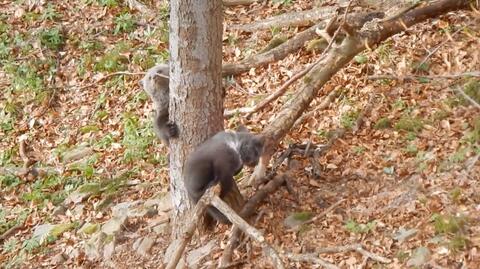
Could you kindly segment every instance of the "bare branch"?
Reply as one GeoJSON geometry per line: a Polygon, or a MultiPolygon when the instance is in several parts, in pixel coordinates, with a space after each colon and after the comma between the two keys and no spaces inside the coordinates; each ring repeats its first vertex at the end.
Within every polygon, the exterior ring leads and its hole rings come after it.
{"type": "Polygon", "coordinates": [[[257,21],[247,24],[239,24],[227,26],[229,29],[236,30],[240,30],[250,32],[269,29],[272,27],[299,26],[307,26],[317,21],[324,20],[332,16],[335,12],[335,7],[323,7],[323,8],[287,13],[276,16],[271,17],[266,19],[257,21]]]}
{"type": "MultiPolygon", "coordinates": [[[[255,209],[259,203],[265,199],[267,195],[273,192],[286,182],[287,175],[278,175],[264,186],[259,189],[246,203],[244,207],[240,213],[240,216],[245,219],[249,217],[255,213],[255,209]]],[[[230,263],[232,259],[233,251],[238,245],[240,241],[241,230],[237,227],[234,227],[232,234],[224,250],[222,257],[220,261],[220,267],[226,266],[230,263]]]]}
{"type": "Polygon", "coordinates": [[[259,243],[262,247],[266,255],[270,257],[275,268],[285,268],[281,259],[277,252],[273,247],[268,244],[263,235],[263,234],[254,227],[250,225],[243,219],[232,209],[223,201],[219,197],[215,196],[212,200],[212,205],[216,207],[220,211],[237,227],[240,229],[251,238],[259,243]]]}
{"type": "Polygon", "coordinates": [[[223,5],[226,6],[234,6],[245,5],[249,5],[258,2],[264,2],[264,0],[223,0],[223,5]]]}
{"type": "MultiPolygon", "coordinates": [[[[172,254],[165,258],[169,259],[168,263],[165,268],[168,269],[175,269],[184,251],[187,244],[191,239],[195,231],[199,224],[200,219],[204,215],[207,205],[211,203],[211,201],[217,191],[219,194],[219,184],[217,186],[210,188],[205,192],[196,205],[193,211],[193,215],[189,219],[187,226],[182,236],[177,240],[181,241],[174,240],[171,244],[178,244],[172,254]]],[[[163,263],[167,263],[166,259],[163,263]]]]}
{"type": "Polygon", "coordinates": [[[418,65],[419,67],[421,66],[434,54],[445,44],[449,41],[450,41],[452,37],[464,29],[458,29],[458,30],[454,32],[451,36],[442,42],[438,45],[431,51],[428,54],[418,65]]]}
{"type": "Polygon", "coordinates": [[[457,86],[458,87],[456,87],[452,89],[453,91],[458,93],[458,94],[462,95],[462,97],[469,101],[469,102],[477,108],[480,109],[480,104],[464,92],[461,88],[457,86]]]}
{"type": "Polygon", "coordinates": [[[324,268],[331,269],[338,269],[340,268],[335,265],[330,263],[318,257],[318,255],[313,253],[305,254],[298,254],[288,253],[284,255],[291,260],[301,262],[307,262],[317,264],[323,266],[324,268]]]}
{"type": "MultiPolygon", "coordinates": [[[[316,30],[325,28],[327,24],[327,20],[320,22],[313,26],[297,34],[296,35],[280,45],[266,52],[258,54],[246,59],[240,61],[236,63],[227,63],[222,66],[222,75],[224,76],[233,75],[248,71],[252,68],[266,65],[272,62],[278,61],[285,58],[288,55],[294,51],[296,51],[304,46],[305,42],[317,37],[316,30]]],[[[375,18],[381,18],[384,14],[380,12],[372,12],[368,13],[360,13],[348,14],[347,21],[356,28],[361,28],[367,21],[371,21],[375,18]]],[[[338,29],[340,26],[340,22],[336,20],[330,20],[329,24],[332,31],[338,29]]]]}
{"type": "Polygon", "coordinates": [[[384,74],[374,75],[368,76],[367,79],[372,80],[379,80],[383,79],[396,80],[414,80],[423,78],[430,79],[455,79],[463,77],[480,77],[480,71],[471,71],[473,72],[468,72],[455,74],[437,75],[412,75],[400,76],[384,74]]]}
{"type": "Polygon", "coordinates": [[[410,10],[395,20],[371,23],[356,35],[346,37],[340,46],[330,51],[325,59],[320,62],[306,75],[300,88],[293,97],[282,108],[277,115],[264,130],[263,134],[266,138],[266,145],[262,162],[267,164],[279,142],[286,134],[315,97],[321,87],[327,83],[333,75],[350,62],[352,58],[366,48],[372,48],[391,36],[404,30],[406,25],[408,27],[420,22],[443,14],[451,11],[468,8],[469,4],[469,0],[440,0],[426,6],[410,10]]]}

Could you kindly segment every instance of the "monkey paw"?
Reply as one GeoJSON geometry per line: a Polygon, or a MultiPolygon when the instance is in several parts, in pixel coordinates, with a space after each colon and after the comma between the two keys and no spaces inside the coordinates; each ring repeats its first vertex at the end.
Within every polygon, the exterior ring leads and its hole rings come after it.
{"type": "Polygon", "coordinates": [[[177,137],[178,135],[178,129],[177,125],[173,122],[167,122],[166,125],[169,137],[177,137]]]}

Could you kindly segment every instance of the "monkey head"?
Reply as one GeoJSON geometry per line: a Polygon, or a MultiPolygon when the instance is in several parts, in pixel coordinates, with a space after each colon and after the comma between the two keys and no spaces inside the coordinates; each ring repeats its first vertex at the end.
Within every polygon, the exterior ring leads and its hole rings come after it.
{"type": "Polygon", "coordinates": [[[257,165],[259,161],[260,156],[263,154],[264,142],[264,138],[263,136],[247,134],[252,137],[249,138],[251,139],[245,139],[241,144],[239,151],[242,161],[246,166],[253,167],[257,165]]]}

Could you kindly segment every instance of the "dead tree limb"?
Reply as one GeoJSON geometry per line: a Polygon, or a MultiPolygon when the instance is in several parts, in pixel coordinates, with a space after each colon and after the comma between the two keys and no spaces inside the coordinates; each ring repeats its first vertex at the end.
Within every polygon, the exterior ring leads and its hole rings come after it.
{"type": "Polygon", "coordinates": [[[469,8],[470,0],[443,0],[434,2],[432,4],[413,9],[403,14],[398,19],[381,22],[373,22],[368,25],[365,25],[365,29],[345,38],[340,46],[333,48],[328,54],[323,61],[319,63],[306,75],[300,88],[293,97],[282,108],[275,119],[264,129],[263,134],[266,138],[265,151],[258,166],[255,171],[260,171],[255,175],[257,180],[264,176],[266,171],[266,167],[277,145],[286,134],[308,106],[318,92],[330,79],[334,75],[342,68],[350,62],[353,57],[365,49],[374,47],[393,35],[403,31],[408,27],[431,18],[437,17],[448,12],[463,9],[469,8]]]}
{"type": "Polygon", "coordinates": [[[460,73],[456,74],[436,75],[412,75],[400,76],[384,74],[374,75],[368,76],[367,79],[372,80],[379,80],[383,79],[392,80],[416,80],[424,78],[425,79],[455,79],[465,77],[480,77],[480,71],[472,71],[470,72],[460,73]]]}
{"type": "MultiPolygon", "coordinates": [[[[285,183],[287,179],[287,175],[282,174],[277,176],[257,191],[246,203],[239,215],[244,219],[248,218],[255,213],[255,210],[259,203],[263,201],[267,196],[269,194],[274,192],[281,186],[285,183]]],[[[240,242],[241,231],[238,227],[234,227],[232,234],[225,248],[220,261],[220,267],[227,266],[232,261],[233,250],[237,247],[240,242]]]]}
{"type": "MultiPolygon", "coordinates": [[[[230,63],[222,65],[222,75],[224,76],[240,74],[249,70],[254,67],[260,67],[283,59],[291,53],[298,50],[304,46],[305,42],[317,37],[316,29],[322,29],[326,27],[327,21],[325,20],[297,34],[296,35],[280,45],[266,52],[258,54],[236,63],[230,63]]],[[[380,12],[372,12],[370,13],[362,13],[348,14],[347,19],[348,23],[354,27],[360,29],[367,21],[371,21],[375,18],[381,18],[385,15],[380,12]]],[[[329,28],[334,30],[339,27],[339,22],[335,21],[329,28]]]]}
{"type": "Polygon", "coordinates": [[[263,20],[257,21],[247,24],[238,24],[227,26],[229,29],[236,30],[240,30],[250,32],[261,30],[266,30],[272,27],[300,26],[308,26],[318,21],[327,19],[335,14],[336,8],[334,7],[322,7],[322,8],[282,14],[277,16],[270,17],[263,20]]]}
{"type": "Polygon", "coordinates": [[[479,109],[480,109],[480,104],[475,100],[464,92],[461,88],[457,86],[458,87],[453,88],[452,90],[457,93],[461,95],[464,99],[468,100],[473,106],[479,109]]]}
{"type": "Polygon", "coordinates": [[[387,258],[383,257],[379,255],[366,250],[364,248],[361,244],[353,244],[351,245],[339,246],[322,248],[316,249],[315,253],[317,254],[342,252],[355,251],[375,261],[382,263],[391,263],[391,260],[387,258]]]}
{"type": "Polygon", "coordinates": [[[306,74],[313,66],[313,64],[300,72],[296,74],[283,84],[279,89],[268,96],[253,107],[246,107],[233,110],[229,110],[224,112],[224,117],[230,117],[239,113],[246,113],[247,118],[252,114],[260,110],[270,103],[278,98],[284,94],[290,85],[306,74]]]}
{"type": "Polygon", "coordinates": [[[215,207],[227,217],[235,226],[241,230],[251,238],[259,243],[262,247],[266,255],[268,255],[272,261],[274,268],[285,268],[281,259],[279,255],[275,249],[267,243],[262,233],[254,227],[249,224],[243,219],[232,209],[223,201],[219,197],[215,196],[210,203],[215,207]]]}
{"type": "Polygon", "coordinates": [[[328,262],[318,257],[318,254],[313,253],[303,254],[297,254],[289,253],[285,256],[291,260],[299,262],[307,262],[317,264],[323,266],[324,268],[331,269],[337,269],[341,268],[335,265],[328,262]]]}
{"type": "Polygon", "coordinates": [[[223,0],[223,5],[226,6],[232,6],[249,5],[258,2],[262,2],[265,0],[223,0]]]}
{"type": "Polygon", "coordinates": [[[297,34],[296,35],[280,45],[266,52],[255,55],[243,60],[236,63],[229,63],[222,66],[222,76],[234,75],[242,73],[247,71],[254,67],[264,66],[272,62],[281,60],[291,53],[298,50],[303,47],[305,42],[310,40],[316,37],[315,29],[324,27],[326,23],[322,22],[305,30],[297,34]]]}
{"type": "Polygon", "coordinates": [[[210,204],[215,194],[220,192],[219,185],[215,186],[215,187],[207,189],[207,190],[198,202],[194,208],[192,217],[190,218],[187,226],[182,236],[177,240],[181,241],[174,240],[171,244],[178,244],[171,255],[165,255],[166,257],[165,263],[167,264],[165,268],[168,269],[175,269],[188,243],[191,239],[196,229],[200,222],[202,216],[204,215],[207,205],[210,204]]]}

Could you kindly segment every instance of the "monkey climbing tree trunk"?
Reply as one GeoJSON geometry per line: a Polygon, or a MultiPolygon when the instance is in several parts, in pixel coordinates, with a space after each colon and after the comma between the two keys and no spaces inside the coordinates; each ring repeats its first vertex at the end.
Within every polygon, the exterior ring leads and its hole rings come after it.
{"type": "Polygon", "coordinates": [[[172,235],[175,239],[180,235],[183,227],[181,220],[191,206],[183,181],[183,166],[189,153],[199,144],[215,133],[223,129],[223,97],[221,80],[223,16],[222,0],[170,0],[170,97],[169,110],[170,120],[175,122],[179,129],[179,137],[170,141],[170,190],[172,197],[174,209],[174,230],[172,235]]]}

